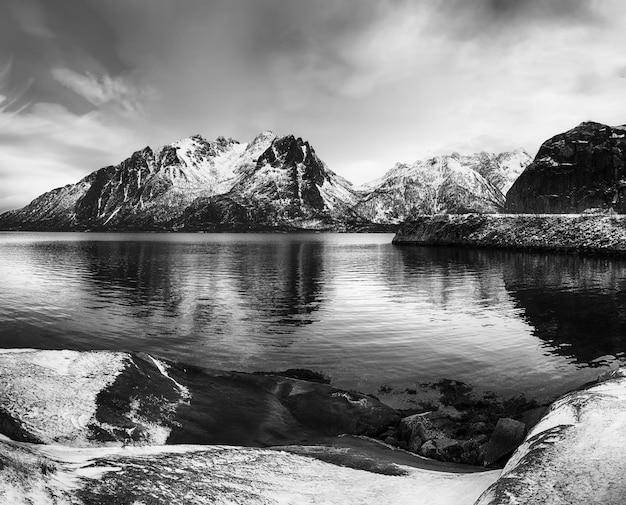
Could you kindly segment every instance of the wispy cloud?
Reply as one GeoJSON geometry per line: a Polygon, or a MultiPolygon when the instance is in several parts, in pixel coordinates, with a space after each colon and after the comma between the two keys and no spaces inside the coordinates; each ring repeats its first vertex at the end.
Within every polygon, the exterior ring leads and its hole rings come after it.
{"type": "Polygon", "coordinates": [[[51,70],[53,78],[76,93],[80,95],[95,106],[111,105],[120,107],[126,114],[139,114],[144,110],[143,102],[154,97],[156,93],[150,88],[140,88],[136,86],[128,79],[121,76],[112,77],[107,74],[97,77],[89,72],[82,74],[63,67],[58,67],[51,70]]]}
{"type": "Polygon", "coordinates": [[[118,162],[133,151],[148,144],[152,133],[148,122],[139,115],[129,116],[128,112],[138,109],[139,105],[131,100],[132,89],[110,81],[98,82],[90,88],[91,81],[80,82],[84,87],[80,89],[97,105],[116,103],[115,107],[101,107],[85,114],[77,114],[60,104],[42,102],[28,103],[13,111],[9,106],[15,99],[14,90],[9,86],[11,66],[8,62],[0,66],[0,161],[0,212],[23,205],[40,194],[54,188],[75,182],[88,173],[101,167],[118,162]]]}

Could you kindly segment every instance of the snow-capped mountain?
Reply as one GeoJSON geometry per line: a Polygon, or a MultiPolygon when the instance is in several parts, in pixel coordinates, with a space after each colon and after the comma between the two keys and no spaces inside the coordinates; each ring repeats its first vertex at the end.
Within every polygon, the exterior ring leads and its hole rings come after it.
{"type": "Polygon", "coordinates": [[[192,230],[206,228],[207,224],[219,228],[250,228],[259,229],[281,227],[294,227],[306,229],[344,229],[352,208],[359,199],[351,184],[331,171],[317,155],[309,143],[291,135],[280,137],[272,136],[265,132],[251,143],[244,154],[249,161],[239,169],[239,178],[228,193],[208,198],[197,199],[186,211],[181,224],[181,228],[192,230]],[[265,142],[271,142],[265,151],[258,147],[265,142]]]}
{"type": "Polygon", "coordinates": [[[155,149],[148,147],[134,153],[118,165],[105,167],[90,174],[77,183],[45,193],[22,209],[8,212],[0,216],[0,228],[34,230],[145,230],[312,229],[343,230],[398,223],[411,213],[468,212],[493,212],[498,210],[505,200],[502,192],[525,166],[528,155],[522,151],[497,155],[482,153],[468,157],[455,154],[417,162],[410,165],[398,164],[383,177],[357,190],[347,181],[330,170],[307,141],[292,135],[280,137],[266,130],[248,144],[221,137],[209,142],[198,134],[155,149]]]}
{"type": "Polygon", "coordinates": [[[118,165],[105,167],[89,175],[77,183],[41,195],[25,208],[0,215],[0,225],[6,228],[37,229],[178,229],[187,227],[187,218],[197,216],[216,214],[213,224],[230,225],[229,219],[234,216],[250,226],[278,226],[319,227],[336,224],[357,201],[356,193],[351,189],[351,184],[330,171],[318,157],[309,143],[293,136],[278,137],[271,132],[263,132],[247,145],[220,136],[213,142],[196,135],[153,150],[147,146],[118,165]]]}
{"type": "Polygon", "coordinates": [[[524,150],[518,150],[510,153],[492,154],[483,152],[469,156],[455,154],[435,157],[410,164],[398,164],[382,177],[361,187],[363,195],[360,201],[353,209],[355,213],[370,221],[377,223],[400,223],[411,213],[427,214],[477,212],[497,212],[505,202],[504,192],[508,190],[515,179],[532,160],[524,150]]]}

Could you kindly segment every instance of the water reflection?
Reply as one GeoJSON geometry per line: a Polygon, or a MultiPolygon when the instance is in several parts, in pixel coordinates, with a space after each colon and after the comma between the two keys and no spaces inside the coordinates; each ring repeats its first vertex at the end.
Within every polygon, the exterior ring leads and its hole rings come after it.
{"type": "Polygon", "coordinates": [[[338,386],[374,392],[382,384],[400,384],[449,377],[497,390],[551,391],[557,383],[564,390],[598,374],[593,368],[625,361],[626,331],[626,261],[451,248],[393,247],[389,235],[216,235],[0,234],[0,346],[86,349],[101,348],[146,351],[218,369],[250,371],[296,367],[310,368],[328,373],[338,386]]]}
{"type": "Polygon", "coordinates": [[[543,348],[548,352],[567,357],[587,366],[597,366],[605,364],[603,357],[623,357],[626,350],[626,262],[614,259],[476,249],[438,247],[432,248],[400,247],[401,271],[396,264],[388,271],[391,279],[396,271],[394,283],[414,283],[414,289],[423,291],[430,302],[446,310],[471,310],[472,306],[498,307],[502,314],[512,314],[528,323],[532,335],[541,340],[543,348]],[[461,285],[456,281],[460,278],[466,279],[461,285]],[[402,280],[398,281],[398,269],[402,280]]]}
{"type": "Polygon", "coordinates": [[[593,363],[597,359],[607,355],[622,356],[626,350],[626,261],[568,256],[554,256],[509,254],[504,262],[503,277],[505,286],[518,306],[522,308],[524,317],[533,328],[533,334],[544,342],[546,350],[574,358],[577,362],[587,364],[602,364],[602,360],[593,363]]]}

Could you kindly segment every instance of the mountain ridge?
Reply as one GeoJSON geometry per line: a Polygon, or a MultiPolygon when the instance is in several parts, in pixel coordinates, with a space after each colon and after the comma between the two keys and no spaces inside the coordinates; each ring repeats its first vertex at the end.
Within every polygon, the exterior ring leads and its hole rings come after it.
{"type": "Polygon", "coordinates": [[[135,152],[118,164],[100,168],[77,182],[42,194],[25,207],[0,214],[0,228],[29,230],[158,231],[203,231],[297,229],[340,231],[383,228],[398,223],[412,212],[427,209],[425,202],[433,191],[439,204],[435,211],[452,212],[468,209],[481,212],[495,210],[504,203],[504,195],[496,185],[517,175],[503,160],[521,158],[514,153],[484,153],[468,156],[454,154],[431,159],[428,171],[423,160],[410,165],[398,164],[366,189],[354,185],[328,168],[308,141],[294,135],[279,136],[266,129],[247,144],[220,136],[212,142],[197,134],[156,148],[146,147],[135,152]],[[385,203],[379,195],[403,191],[411,197],[385,203]],[[371,209],[372,199],[377,199],[377,211],[371,209]],[[390,205],[392,210],[380,210],[381,205],[390,205]]]}

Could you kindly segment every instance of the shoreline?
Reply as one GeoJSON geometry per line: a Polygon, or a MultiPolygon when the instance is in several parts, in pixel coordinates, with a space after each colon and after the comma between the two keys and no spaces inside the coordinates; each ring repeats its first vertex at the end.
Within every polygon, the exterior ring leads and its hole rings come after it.
{"type": "Polygon", "coordinates": [[[446,214],[444,215],[422,215],[406,221],[398,230],[392,241],[393,245],[454,246],[490,248],[537,252],[545,252],[626,257],[626,215],[586,214],[446,214]]]}

